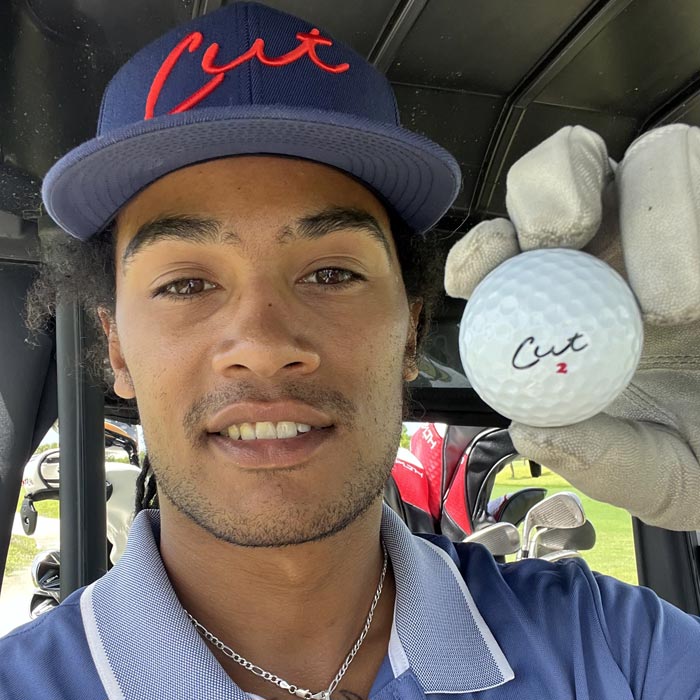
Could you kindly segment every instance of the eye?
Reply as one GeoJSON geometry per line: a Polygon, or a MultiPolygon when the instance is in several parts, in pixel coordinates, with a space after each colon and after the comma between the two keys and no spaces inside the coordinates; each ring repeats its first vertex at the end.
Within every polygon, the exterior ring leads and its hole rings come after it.
{"type": "Polygon", "coordinates": [[[322,268],[311,273],[302,279],[302,283],[316,283],[322,286],[331,286],[335,287],[348,285],[365,279],[363,276],[349,270],[340,268],[322,268]]]}
{"type": "Polygon", "coordinates": [[[177,299],[192,299],[204,292],[216,287],[217,286],[201,278],[182,278],[168,283],[158,288],[153,292],[152,297],[162,296],[177,299]]]}

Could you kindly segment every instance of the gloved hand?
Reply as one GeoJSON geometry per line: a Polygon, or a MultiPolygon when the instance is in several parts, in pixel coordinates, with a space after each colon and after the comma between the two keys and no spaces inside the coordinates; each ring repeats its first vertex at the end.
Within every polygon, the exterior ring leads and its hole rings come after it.
{"type": "Polygon", "coordinates": [[[521,158],[508,172],[506,205],[512,223],[504,218],[480,223],[452,247],[446,262],[445,287],[449,296],[467,299],[484,276],[511,256],[532,249],[554,247],[581,249],[606,261],[626,278],[641,305],[644,321],[645,342],[641,362],[629,388],[602,413],[575,425],[553,428],[536,428],[513,422],[509,429],[515,448],[524,456],[548,466],[591,497],[624,508],[648,524],[676,530],[700,529],[700,262],[700,129],[678,124],[652,130],[632,143],[619,166],[609,159],[604,142],[598,135],[580,126],[564,128],[521,158]]]}

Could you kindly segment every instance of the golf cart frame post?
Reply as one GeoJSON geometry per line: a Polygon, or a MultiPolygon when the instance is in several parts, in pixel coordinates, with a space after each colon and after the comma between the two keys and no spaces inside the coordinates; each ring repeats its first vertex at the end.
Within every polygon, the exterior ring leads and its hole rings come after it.
{"type": "Polygon", "coordinates": [[[61,476],[59,493],[60,509],[60,541],[71,546],[61,546],[61,600],[65,599],[71,592],[94,581],[107,571],[104,423],[104,394],[81,362],[85,346],[90,340],[91,328],[82,309],[74,302],[58,305],[56,317],[56,334],[58,382],[59,437],[61,461],[61,476]]]}

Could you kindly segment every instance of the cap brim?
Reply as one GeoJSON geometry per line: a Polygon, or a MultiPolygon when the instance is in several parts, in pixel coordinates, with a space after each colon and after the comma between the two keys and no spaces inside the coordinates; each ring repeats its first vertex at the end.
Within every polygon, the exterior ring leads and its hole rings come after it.
{"type": "Polygon", "coordinates": [[[47,213],[68,233],[83,240],[102,230],[126,202],[145,187],[166,174],[195,163],[232,155],[265,154],[293,156],[333,166],[362,181],[384,198],[411,229],[421,232],[430,228],[446,213],[459,192],[461,175],[458,164],[448,152],[428,139],[399,127],[326,111],[292,110],[286,107],[211,108],[160,117],[118,130],[85,143],[67,154],[50,169],[43,182],[42,193],[47,213]]]}

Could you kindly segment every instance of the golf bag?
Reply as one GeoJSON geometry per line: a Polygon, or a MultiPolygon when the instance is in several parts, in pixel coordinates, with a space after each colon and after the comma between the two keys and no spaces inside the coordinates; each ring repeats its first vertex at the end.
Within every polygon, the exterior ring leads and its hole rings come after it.
{"type": "MultiPolygon", "coordinates": [[[[491,504],[491,495],[496,476],[504,467],[519,457],[506,429],[426,423],[411,437],[410,450],[400,449],[390,478],[385,489],[385,500],[402,518],[412,531],[442,534],[456,541],[462,540],[481,525],[498,520],[498,513],[505,510],[508,498],[501,498],[491,504]]],[[[530,469],[533,476],[539,475],[540,466],[531,462],[530,469]]],[[[544,490],[534,489],[537,501],[544,497],[544,490]]]]}

